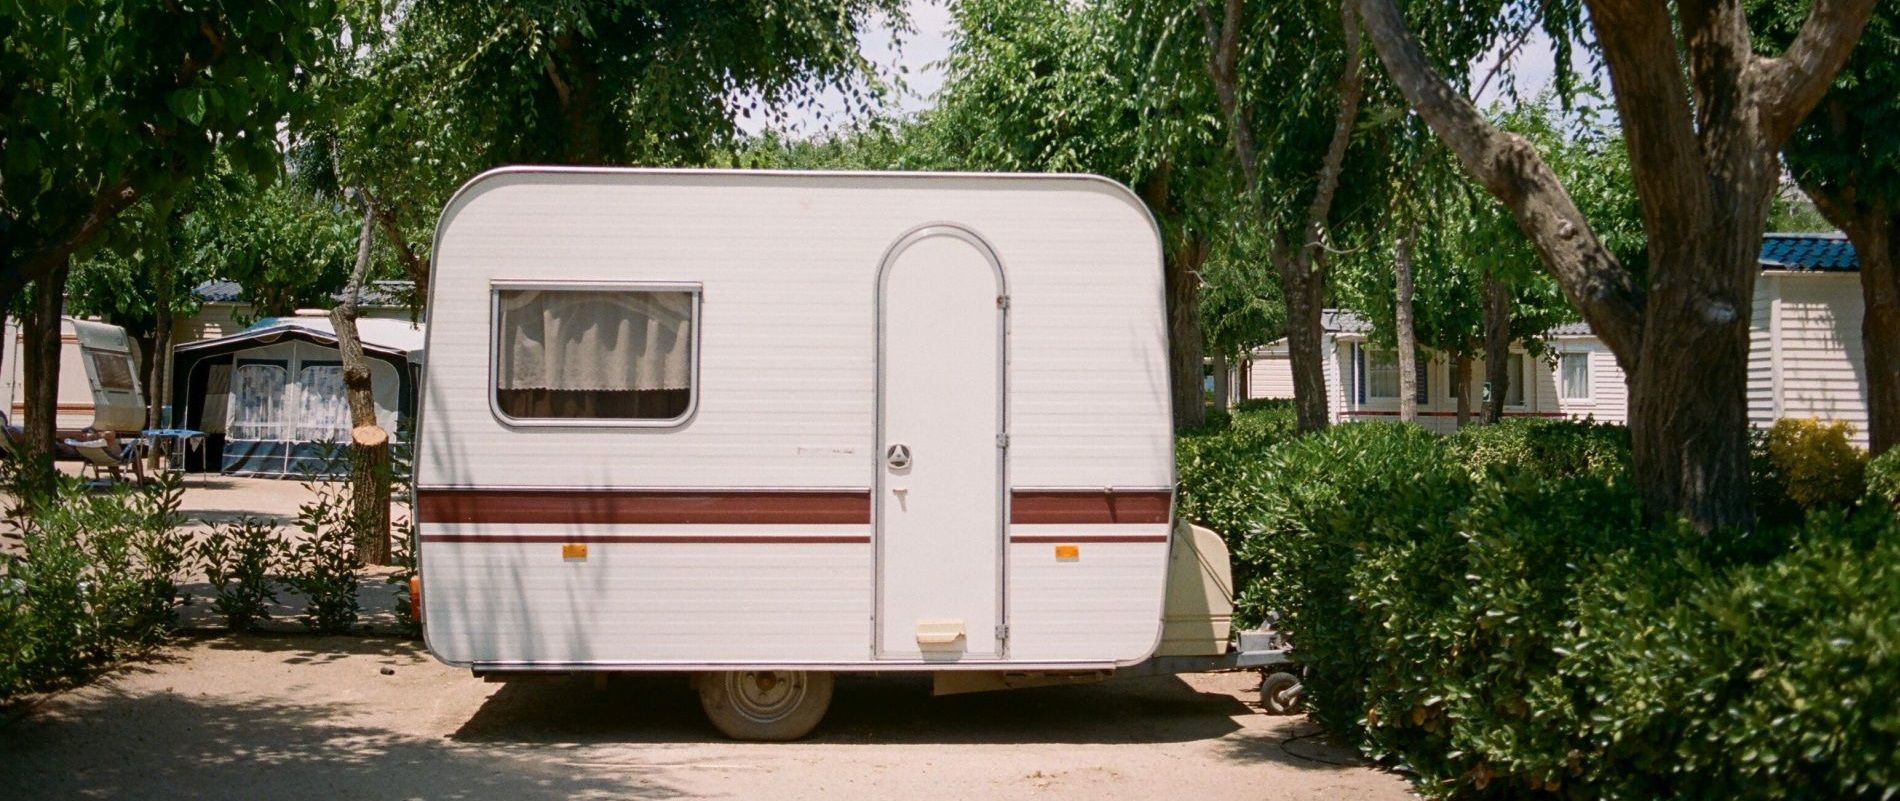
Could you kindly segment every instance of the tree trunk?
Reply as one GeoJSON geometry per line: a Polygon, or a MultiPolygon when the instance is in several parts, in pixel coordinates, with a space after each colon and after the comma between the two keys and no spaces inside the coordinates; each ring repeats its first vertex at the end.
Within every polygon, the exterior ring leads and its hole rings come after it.
{"type": "Polygon", "coordinates": [[[1588,0],[1589,19],[1610,79],[1647,237],[1649,272],[1644,288],[1597,237],[1556,175],[1526,140],[1499,128],[1439,72],[1409,29],[1397,0],[1357,0],[1365,25],[1389,74],[1408,101],[1473,176],[1507,206],[1566,295],[1614,354],[1628,377],[1635,482],[1651,518],[1681,515],[1702,531],[1750,524],[1745,395],[1749,316],[1768,201],[1780,174],[1775,155],[1827,89],[1862,32],[1875,0],[1836,0],[1812,3],[1792,43],[1778,56],[1755,54],[1741,3],[1669,4],[1623,0],[1588,0]]]}
{"type": "Polygon", "coordinates": [[[62,341],[62,319],[64,292],[69,266],[62,264],[46,274],[36,282],[33,313],[24,327],[26,346],[23,350],[23,375],[25,386],[25,413],[22,423],[29,448],[37,455],[49,460],[56,451],[58,390],[62,341]]]}
{"type": "Polygon", "coordinates": [[[1287,311],[1287,336],[1289,363],[1292,377],[1298,430],[1303,433],[1324,430],[1330,423],[1324,370],[1325,360],[1322,320],[1323,276],[1297,267],[1293,259],[1276,259],[1280,264],[1287,311]]]}
{"type": "Polygon", "coordinates": [[[1247,193],[1271,237],[1270,255],[1281,278],[1287,306],[1287,337],[1298,428],[1303,433],[1322,430],[1329,424],[1324,369],[1322,310],[1326,268],[1324,246],[1328,224],[1360,107],[1364,88],[1360,22],[1352,0],[1341,0],[1338,8],[1344,60],[1334,86],[1336,97],[1333,130],[1316,175],[1316,184],[1296,236],[1288,237],[1276,229],[1268,209],[1269,199],[1261,183],[1259,151],[1251,130],[1251,107],[1242,107],[1237,67],[1244,0],[1226,0],[1218,21],[1207,4],[1198,7],[1208,48],[1207,68],[1247,193]]]}
{"type": "Polygon", "coordinates": [[[1232,390],[1231,365],[1226,353],[1217,350],[1211,357],[1211,363],[1213,383],[1214,407],[1223,412],[1229,410],[1232,405],[1232,390]]]}
{"type": "Polygon", "coordinates": [[[1252,363],[1250,355],[1243,355],[1239,360],[1236,367],[1236,404],[1246,401],[1251,399],[1251,369],[1252,363]]]}
{"type": "MultiPolygon", "coordinates": [[[[1200,269],[1208,253],[1208,244],[1194,233],[1164,228],[1164,287],[1168,333],[1170,393],[1174,428],[1178,431],[1200,428],[1205,422],[1202,339],[1199,314],[1200,269]]],[[[1141,197],[1157,220],[1175,220],[1171,191],[1171,166],[1163,161],[1141,181],[1141,197]]]]}
{"type": "Polygon", "coordinates": [[[1900,275],[1896,275],[1896,263],[1900,263],[1900,216],[1884,202],[1864,200],[1858,187],[1829,185],[1809,181],[1802,186],[1824,217],[1845,233],[1854,248],[1859,265],[1863,312],[1861,332],[1867,383],[1869,453],[1882,454],[1900,440],[1900,275]]]}
{"type": "Polygon", "coordinates": [[[377,425],[370,366],[356,329],[358,299],[366,276],[373,234],[374,212],[366,194],[356,262],[342,301],[330,312],[343,365],[345,392],[352,420],[351,475],[351,502],[358,558],[367,563],[379,565],[391,563],[390,532],[391,475],[388,435],[377,425]]]}
{"type": "Polygon", "coordinates": [[[1170,377],[1174,423],[1176,430],[1188,430],[1200,427],[1205,423],[1204,370],[1199,315],[1199,269],[1206,254],[1206,246],[1196,240],[1171,249],[1165,258],[1165,277],[1168,302],[1170,377]]]}
{"type": "Polygon", "coordinates": [[[1470,400],[1470,391],[1472,376],[1472,362],[1467,354],[1459,353],[1452,356],[1451,384],[1455,402],[1456,414],[1455,423],[1458,428],[1462,428],[1470,423],[1472,412],[1470,400]]]}
{"type": "Polygon", "coordinates": [[[1483,326],[1486,381],[1489,391],[1484,403],[1482,421],[1487,425],[1503,420],[1507,396],[1512,382],[1517,377],[1510,375],[1510,294],[1507,285],[1490,271],[1483,275],[1483,326]]]}
{"type": "Polygon", "coordinates": [[[1400,385],[1399,415],[1401,422],[1416,423],[1418,414],[1417,401],[1417,352],[1413,316],[1413,272],[1409,252],[1409,234],[1402,234],[1395,239],[1394,260],[1396,300],[1395,308],[1397,355],[1400,385]]]}
{"type": "MultiPolygon", "coordinates": [[[[156,321],[152,347],[147,356],[153,377],[148,383],[148,428],[183,427],[165,419],[164,410],[170,398],[170,357],[174,316],[172,309],[172,272],[168,264],[160,267],[156,296],[155,313],[156,321]]],[[[150,448],[148,467],[153,471],[160,469],[163,456],[157,448],[150,448]]],[[[182,468],[189,454],[181,453],[174,456],[182,468]]]]}
{"type": "Polygon", "coordinates": [[[1850,231],[1860,265],[1864,313],[1862,330],[1864,359],[1868,378],[1869,448],[1873,456],[1883,453],[1900,441],[1900,277],[1895,274],[1900,257],[1900,215],[1886,215],[1868,221],[1857,237],[1850,231]]]}

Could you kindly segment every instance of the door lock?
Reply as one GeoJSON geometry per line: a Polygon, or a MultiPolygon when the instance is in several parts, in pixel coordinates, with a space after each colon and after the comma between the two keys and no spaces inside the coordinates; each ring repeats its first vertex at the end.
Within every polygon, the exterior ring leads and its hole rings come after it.
{"type": "Polygon", "coordinates": [[[912,458],[909,446],[901,443],[889,445],[885,455],[888,467],[894,470],[902,470],[910,467],[912,458]]]}

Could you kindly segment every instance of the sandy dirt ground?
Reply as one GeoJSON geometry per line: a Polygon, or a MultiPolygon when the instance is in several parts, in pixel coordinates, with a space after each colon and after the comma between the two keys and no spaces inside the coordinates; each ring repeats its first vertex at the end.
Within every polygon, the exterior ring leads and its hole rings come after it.
{"type": "Polygon", "coordinates": [[[840,680],[831,713],[811,739],[791,745],[726,742],[705,722],[684,677],[618,676],[603,689],[575,679],[491,685],[433,661],[411,640],[290,636],[192,638],[84,686],[0,715],[0,798],[463,799],[723,798],[1036,799],[1398,799],[1411,797],[1402,777],[1361,765],[1302,718],[1269,717],[1251,706],[1257,676],[1237,674],[1119,680],[1100,685],[933,698],[920,677],[869,677],[840,680]]]}
{"type": "MultiPolygon", "coordinates": [[[[121,666],[86,686],[0,709],[0,799],[134,798],[293,799],[839,798],[974,799],[1397,799],[1411,797],[1402,777],[1362,765],[1303,718],[1268,717],[1255,708],[1257,675],[1237,674],[1120,680],[1100,685],[933,698],[924,677],[856,677],[840,680],[831,713],[810,740],[790,745],[741,744],[723,740],[705,721],[685,677],[621,675],[600,688],[582,679],[491,685],[432,660],[416,641],[387,637],[319,637],[293,634],[225,635],[203,599],[208,587],[188,583],[184,590],[198,596],[180,615],[190,631],[149,658],[121,666]]],[[[307,495],[296,482],[192,476],[183,505],[193,528],[246,515],[268,515],[288,524],[307,495]]],[[[365,625],[379,632],[393,629],[393,587],[368,578],[364,586],[365,625]]],[[[294,632],[297,598],[285,594],[272,627],[294,632]]]]}

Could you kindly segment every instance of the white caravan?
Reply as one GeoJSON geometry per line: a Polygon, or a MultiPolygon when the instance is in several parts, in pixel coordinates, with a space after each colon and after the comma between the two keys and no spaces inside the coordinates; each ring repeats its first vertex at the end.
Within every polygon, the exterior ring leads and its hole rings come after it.
{"type": "MultiPolygon", "coordinates": [[[[1148,662],[1161,642],[1169,586],[1173,466],[1160,234],[1142,203],[1121,185],[1091,176],[800,173],[519,167],[479,175],[449,201],[437,229],[415,472],[422,605],[427,645],[440,660],[495,678],[536,671],[691,671],[713,722],[733,737],[781,739],[803,735],[824,712],[834,671],[933,671],[948,691],[1093,676],[1148,662]]],[[[1226,553],[1205,530],[1176,546],[1188,639],[1172,653],[1226,653],[1226,553]]]]}
{"type": "MultiPolygon", "coordinates": [[[[88,427],[134,435],[145,427],[147,408],[138,377],[140,368],[135,345],[121,326],[66,317],[61,318],[60,366],[55,426],[61,437],[71,437],[88,427]]],[[[7,372],[0,384],[0,401],[13,425],[23,424],[26,399],[21,326],[12,320],[6,323],[4,363],[7,372]]]]}

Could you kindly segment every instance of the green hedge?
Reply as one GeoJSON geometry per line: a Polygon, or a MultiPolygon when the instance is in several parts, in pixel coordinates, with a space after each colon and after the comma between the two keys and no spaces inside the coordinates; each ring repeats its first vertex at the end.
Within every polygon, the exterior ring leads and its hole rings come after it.
{"type": "MultiPolygon", "coordinates": [[[[1900,538],[1886,504],[1817,511],[1805,524],[1739,536],[1645,526],[1628,480],[1627,437],[1616,427],[1539,420],[1440,436],[1400,424],[1345,424],[1316,435],[1248,449],[1231,438],[1195,446],[1248,462],[1184,474],[1220,479],[1211,486],[1184,488],[1184,497],[1236,519],[1243,618],[1279,617],[1307,671],[1308,703],[1315,717],[1371,755],[1413,770],[1421,792],[1434,797],[1695,798],[1881,798],[1900,787],[1900,538]],[[1204,491],[1217,488],[1224,503],[1210,504],[1204,491]]],[[[1868,466],[1871,486],[1898,472],[1890,459],[1868,466]]]]}

